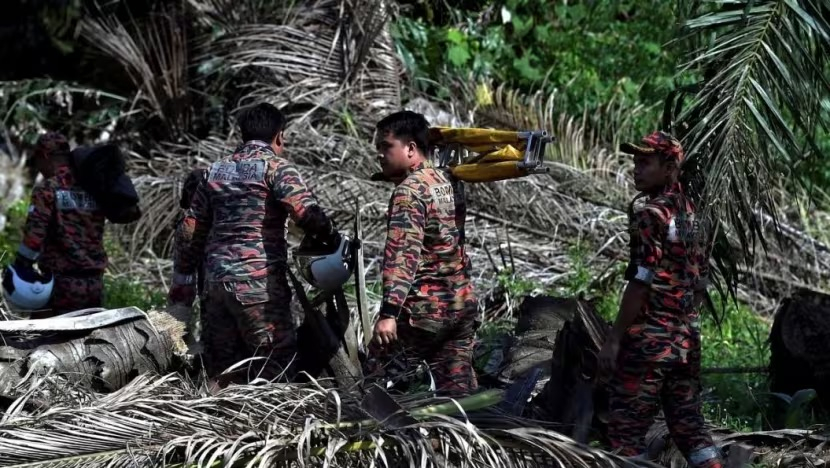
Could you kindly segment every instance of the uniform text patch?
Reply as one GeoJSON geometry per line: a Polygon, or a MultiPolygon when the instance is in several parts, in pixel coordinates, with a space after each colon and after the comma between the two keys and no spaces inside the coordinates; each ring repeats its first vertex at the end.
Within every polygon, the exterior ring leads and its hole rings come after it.
{"type": "Polygon", "coordinates": [[[87,193],[83,191],[73,190],[58,190],[55,192],[56,198],[56,205],[59,210],[64,211],[68,211],[72,210],[79,211],[94,211],[98,209],[98,206],[94,199],[87,193]]]}
{"type": "Polygon", "coordinates": [[[437,186],[431,187],[432,196],[436,204],[440,206],[454,206],[454,194],[453,189],[451,184],[443,184],[437,186]]]}
{"type": "Polygon", "coordinates": [[[259,160],[254,161],[220,162],[212,164],[208,178],[208,182],[260,182],[264,180],[265,172],[265,161],[259,160]]]}

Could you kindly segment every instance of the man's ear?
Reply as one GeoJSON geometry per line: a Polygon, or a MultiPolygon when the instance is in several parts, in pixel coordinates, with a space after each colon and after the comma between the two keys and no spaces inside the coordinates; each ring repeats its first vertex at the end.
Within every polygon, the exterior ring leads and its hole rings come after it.
{"type": "Polygon", "coordinates": [[[280,131],[276,136],[274,140],[274,144],[279,147],[283,146],[284,142],[284,131],[280,131]]]}

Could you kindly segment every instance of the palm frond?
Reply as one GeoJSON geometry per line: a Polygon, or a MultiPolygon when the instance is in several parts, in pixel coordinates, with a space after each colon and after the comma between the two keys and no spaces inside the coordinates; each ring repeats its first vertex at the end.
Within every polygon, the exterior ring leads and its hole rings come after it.
{"type": "Polygon", "coordinates": [[[689,128],[684,139],[690,164],[700,169],[694,183],[697,192],[701,193],[706,216],[723,221],[747,257],[754,254],[757,241],[766,247],[765,232],[755,213],[758,209],[778,221],[779,205],[772,188],[790,184],[794,169],[821,156],[816,140],[819,131],[827,132],[827,121],[821,117],[821,104],[830,94],[830,85],[826,73],[830,48],[830,26],[820,1],[771,0],[767,1],[701,2],[709,10],[686,21],[687,34],[700,37],[710,36],[714,38],[692,54],[686,65],[687,69],[698,68],[704,70],[708,77],[691,106],[680,119],[689,128]]]}
{"type": "Polygon", "coordinates": [[[126,24],[113,15],[97,17],[90,15],[80,21],[80,34],[105,56],[119,63],[136,88],[138,99],[147,104],[151,114],[163,122],[168,137],[173,137],[188,130],[191,118],[188,94],[188,70],[189,62],[187,28],[184,23],[181,9],[170,6],[155,12],[141,25],[134,20],[126,24]]]}
{"type": "MultiPolygon", "coordinates": [[[[306,120],[319,121],[323,115],[325,122],[349,133],[355,125],[365,134],[373,125],[377,115],[398,108],[400,104],[399,66],[386,25],[391,11],[390,3],[380,0],[311,0],[290,5],[283,10],[283,20],[271,22],[254,21],[255,16],[242,16],[235,22],[229,22],[223,35],[217,38],[212,35],[205,36],[199,48],[202,52],[197,61],[223,64],[213,70],[236,78],[240,92],[230,106],[238,107],[261,101],[269,102],[287,110],[295,124],[306,120]]],[[[200,10],[210,12],[221,11],[225,2],[213,0],[202,4],[200,10]]]]}
{"type": "Polygon", "coordinates": [[[461,467],[587,466],[653,466],[646,463],[630,461],[577,443],[551,430],[508,427],[500,423],[490,428],[472,424],[464,415],[464,408],[481,407],[481,400],[494,398],[486,393],[435,407],[431,400],[400,401],[420,421],[414,426],[391,430],[366,417],[355,394],[324,390],[314,383],[304,386],[281,384],[231,386],[212,396],[195,384],[170,375],[161,377],[140,376],[119,391],[93,399],[79,397],[76,405],[66,403],[28,414],[17,413],[0,422],[0,465],[5,466],[157,466],[161,463],[171,466],[300,466],[308,464],[327,466],[442,466],[446,463],[461,467]]]}

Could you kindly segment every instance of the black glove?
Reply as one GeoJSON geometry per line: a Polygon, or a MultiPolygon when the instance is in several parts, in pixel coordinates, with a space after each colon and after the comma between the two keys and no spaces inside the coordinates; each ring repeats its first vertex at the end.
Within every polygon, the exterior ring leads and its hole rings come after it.
{"type": "Polygon", "coordinates": [[[316,236],[312,235],[308,235],[304,236],[299,247],[300,250],[306,252],[316,252],[320,254],[328,254],[333,252],[339,246],[341,238],[340,234],[336,230],[332,230],[329,234],[316,236]]]}
{"type": "Polygon", "coordinates": [[[339,247],[342,237],[338,231],[333,229],[332,231],[323,241],[324,244],[333,251],[339,247]]]}

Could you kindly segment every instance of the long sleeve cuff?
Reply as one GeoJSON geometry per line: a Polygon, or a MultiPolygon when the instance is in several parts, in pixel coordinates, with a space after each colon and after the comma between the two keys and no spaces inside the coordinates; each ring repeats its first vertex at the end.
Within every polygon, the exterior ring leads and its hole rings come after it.
{"type": "Polygon", "coordinates": [[[384,303],[381,307],[379,313],[380,317],[393,318],[397,318],[399,315],[402,307],[387,303],[384,303]]]}
{"type": "Polygon", "coordinates": [[[179,285],[191,285],[195,284],[195,275],[191,274],[183,274],[178,272],[174,272],[173,279],[173,283],[179,285]]]}
{"type": "Polygon", "coordinates": [[[637,266],[636,272],[633,279],[642,283],[646,285],[651,285],[654,279],[655,275],[654,271],[648,268],[641,266],[637,266]]]}
{"type": "Polygon", "coordinates": [[[23,244],[20,244],[17,253],[21,256],[33,262],[37,261],[38,257],[40,256],[40,252],[38,252],[30,248],[23,244]]]}

